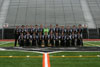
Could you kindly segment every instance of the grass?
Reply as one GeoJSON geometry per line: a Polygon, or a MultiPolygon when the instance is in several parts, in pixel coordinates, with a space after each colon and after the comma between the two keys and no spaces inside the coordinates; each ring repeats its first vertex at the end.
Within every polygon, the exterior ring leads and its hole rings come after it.
{"type": "MultiPolygon", "coordinates": [[[[79,57],[80,58],[76,57],[78,58],[72,57],[74,58],[70,57],[72,58],[64,57],[50,57],[51,67],[63,67],[61,66],[66,67],[100,67],[100,57],[93,57],[89,58],[79,57]]],[[[60,52],[62,53],[57,53],[51,54],[49,55],[56,56],[63,56],[61,55],[68,56],[80,56],[78,55],[87,56],[95,56],[100,55],[100,52],[60,52]]]]}
{"type": "MultiPolygon", "coordinates": [[[[100,52],[58,52],[60,53],[56,53],[50,54],[50,61],[51,67],[99,67],[100,65],[100,57],[69,57],[71,58],[67,57],[61,57],[64,56],[81,56],[79,55],[86,56],[95,56],[100,55],[100,52]],[[56,57],[57,56],[62,56],[60,57],[56,57]],[[53,57],[54,55],[55,57],[53,57]]],[[[18,51],[0,51],[0,63],[0,67],[42,67],[42,61],[42,54],[31,52],[24,52],[20,51],[22,52],[18,51]],[[34,57],[21,57],[20,56],[38,56],[37,57],[38,58],[34,57]],[[1,57],[2,56],[9,56],[7,57],[1,57]],[[15,56],[19,56],[19,57],[14,57],[15,56]],[[13,57],[9,57],[10,56],[11,56],[13,57]],[[38,57],[39,56],[41,56],[41,57],[38,57]]]]}
{"type": "MultiPolygon", "coordinates": [[[[100,52],[62,52],[58,53],[50,54],[50,58],[51,67],[100,67],[100,57],[90,57],[92,58],[88,57],[69,57],[71,58],[67,57],[61,57],[64,56],[80,56],[78,55],[87,56],[95,56],[100,55],[100,52]],[[60,57],[51,57],[52,56],[62,56],[60,57]]],[[[0,57],[0,67],[42,67],[42,58],[42,54],[30,52],[26,52],[12,51],[0,51],[0,56],[7,56],[9,57],[3,57],[5,58],[1,57],[3,58],[0,57]],[[10,58],[9,56],[41,56],[41,57],[35,58],[35,57],[33,58],[29,57],[31,58],[23,57],[24,58],[20,57],[21,58],[16,57],[18,58],[14,57],[10,58]]],[[[87,41],[89,42],[84,42],[84,46],[95,47],[95,46],[100,47],[100,41],[94,42],[96,41],[87,41]]],[[[0,42],[0,47],[12,47],[14,46],[14,42],[0,42]]],[[[19,46],[18,44],[17,46],[19,46]]]]}
{"type": "MultiPolygon", "coordinates": [[[[2,58],[0,57],[0,67],[41,67],[42,65],[42,57],[38,58],[26,58],[28,57],[20,58],[12,58],[6,57],[8,58],[2,58]]],[[[41,56],[39,55],[43,56],[41,54],[30,52],[25,52],[11,51],[0,51],[0,56],[28,56],[26,55],[33,56],[41,56]]]]}
{"type": "Polygon", "coordinates": [[[89,42],[84,42],[84,46],[89,46],[94,47],[95,46],[100,47],[100,41],[87,41],[89,42]]]}

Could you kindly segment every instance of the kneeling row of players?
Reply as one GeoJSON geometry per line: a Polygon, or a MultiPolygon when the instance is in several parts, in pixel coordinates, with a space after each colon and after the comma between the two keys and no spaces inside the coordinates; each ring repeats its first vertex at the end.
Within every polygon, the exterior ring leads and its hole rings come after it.
{"type": "Polygon", "coordinates": [[[57,32],[55,35],[51,34],[49,36],[46,32],[45,35],[43,35],[40,33],[37,37],[37,34],[36,36],[34,32],[33,35],[31,35],[28,33],[25,35],[24,36],[22,32],[21,35],[20,35],[18,40],[19,46],[23,47],[24,46],[30,46],[43,47],[50,47],[48,46],[55,47],[68,47],[73,46],[71,47],[78,46],[83,46],[83,42],[82,35],[80,33],[76,35],[74,33],[71,35],[64,35],[63,33],[60,35],[59,36],[57,32]]]}

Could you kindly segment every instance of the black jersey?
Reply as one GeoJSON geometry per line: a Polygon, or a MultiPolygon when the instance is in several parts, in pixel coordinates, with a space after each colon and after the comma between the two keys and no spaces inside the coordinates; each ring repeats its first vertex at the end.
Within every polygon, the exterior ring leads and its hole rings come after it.
{"type": "Polygon", "coordinates": [[[34,28],[29,28],[29,33],[32,35],[34,31],[34,28]]]}
{"type": "Polygon", "coordinates": [[[39,33],[39,29],[37,28],[35,28],[34,31],[37,36],[39,33]]]}
{"type": "Polygon", "coordinates": [[[55,33],[60,33],[60,28],[55,28],[55,33]]]}
{"type": "Polygon", "coordinates": [[[25,28],[24,29],[20,29],[20,33],[24,33],[22,34],[26,35],[25,28]]]}
{"type": "Polygon", "coordinates": [[[73,28],[72,31],[73,32],[76,34],[78,33],[78,29],[77,28],[73,28]]]}
{"type": "Polygon", "coordinates": [[[39,28],[38,31],[40,34],[41,32],[43,36],[43,28],[39,28]]]}
{"type": "Polygon", "coordinates": [[[54,34],[55,30],[54,28],[50,28],[49,31],[49,35],[51,31],[52,32],[53,32],[54,34]]]}
{"type": "Polygon", "coordinates": [[[15,29],[15,39],[17,37],[18,38],[20,34],[20,30],[19,29],[15,29]]]}
{"type": "Polygon", "coordinates": [[[78,33],[82,34],[83,32],[83,28],[79,28],[77,29],[78,33]]]}

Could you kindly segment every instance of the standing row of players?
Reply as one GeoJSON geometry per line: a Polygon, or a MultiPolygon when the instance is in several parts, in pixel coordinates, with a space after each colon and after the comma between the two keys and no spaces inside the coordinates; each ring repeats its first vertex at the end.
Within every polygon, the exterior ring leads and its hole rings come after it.
{"type": "Polygon", "coordinates": [[[78,46],[83,46],[83,42],[82,33],[83,29],[81,25],[80,26],[79,24],[77,28],[74,24],[72,28],[69,26],[63,27],[65,26],[59,26],[57,23],[55,29],[51,24],[49,28],[48,28],[46,24],[44,28],[42,24],[41,24],[39,28],[38,25],[35,25],[35,28],[34,26],[30,26],[30,28],[27,24],[26,26],[22,25],[20,29],[19,26],[16,27],[15,32],[15,47],[17,43],[18,40],[18,44],[21,46],[30,46],[45,47],[43,46],[48,47],[48,46],[55,47],[63,47],[78,46]]]}

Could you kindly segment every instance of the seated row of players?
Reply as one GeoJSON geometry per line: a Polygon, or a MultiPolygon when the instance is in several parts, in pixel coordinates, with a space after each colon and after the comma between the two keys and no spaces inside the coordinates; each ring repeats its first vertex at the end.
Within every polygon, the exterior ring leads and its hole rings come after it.
{"type": "Polygon", "coordinates": [[[31,46],[44,47],[42,46],[49,47],[47,46],[56,47],[63,47],[78,46],[83,46],[82,31],[83,30],[81,25],[78,26],[78,28],[74,25],[71,29],[70,26],[66,26],[66,28],[63,27],[65,26],[61,26],[61,29],[58,25],[57,23],[55,28],[54,29],[52,25],[50,25],[50,29],[49,27],[48,29],[46,24],[44,29],[42,24],[41,23],[40,27],[39,29],[37,24],[35,27],[35,29],[32,25],[29,29],[26,25],[26,27],[25,29],[23,25],[21,28],[19,28],[17,27],[15,31],[15,47],[18,39],[18,42],[21,47],[22,46],[31,46]]]}

